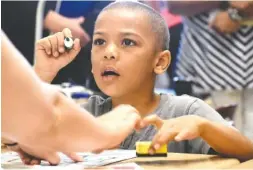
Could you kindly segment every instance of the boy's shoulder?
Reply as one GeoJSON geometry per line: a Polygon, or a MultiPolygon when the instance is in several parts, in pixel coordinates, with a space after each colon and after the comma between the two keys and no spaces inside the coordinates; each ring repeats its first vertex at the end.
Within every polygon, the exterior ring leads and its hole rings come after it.
{"type": "Polygon", "coordinates": [[[162,102],[161,105],[161,109],[159,114],[159,112],[157,113],[160,117],[165,119],[174,118],[187,115],[195,115],[206,118],[206,119],[224,124],[228,124],[227,123],[218,112],[202,100],[195,97],[189,96],[188,95],[176,96],[168,94],[164,94],[163,93],[162,98],[167,98],[166,102],[162,102]]]}
{"type": "Polygon", "coordinates": [[[161,99],[159,107],[158,105],[158,110],[157,110],[162,118],[167,118],[165,119],[178,117],[180,116],[187,115],[189,112],[189,110],[194,103],[199,101],[197,100],[199,99],[187,95],[177,96],[170,94],[161,94],[161,99]]]}
{"type": "Polygon", "coordinates": [[[112,108],[112,104],[111,99],[110,97],[106,98],[104,98],[98,95],[94,95],[92,96],[88,99],[87,103],[81,106],[84,108],[95,116],[99,116],[105,114],[103,113],[109,112],[112,108]]]}
{"type": "MultiPolygon", "coordinates": [[[[171,94],[161,94],[161,98],[159,106],[157,108],[152,114],[156,114],[161,117],[161,118],[166,119],[174,118],[187,115],[197,115],[216,122],[224,123],[224,119],[211,107],[203,101],[197,98],[190,96],[187,95],[175,96],[171,94]]],[[[85,109],[95,116],[99,116],[112,110],[112,101],[110,97],[106,98],[96,95],[89,97],[87,104],[83,105],[82,105],[85,109]]]]}
{"type": "MultiPolygon", "coordinates": [[[[161,94],[161,98],[160,103],[158,107],[155,112],[161,112],[160,116],[164,118],[169,118],[181,116],[186,114],[193,102],[194,103],[198,99],[187,95],[177,96],[176,96],[169,94],[161,94]]],[[[84,108],[95,116],[99,116],[105,113],[110,111],[112,108],[112,102],[110,97],[106,98],[104,98],[98,95],[94,95],[89,98],[87,103],[81,106],[84,108]]]]}

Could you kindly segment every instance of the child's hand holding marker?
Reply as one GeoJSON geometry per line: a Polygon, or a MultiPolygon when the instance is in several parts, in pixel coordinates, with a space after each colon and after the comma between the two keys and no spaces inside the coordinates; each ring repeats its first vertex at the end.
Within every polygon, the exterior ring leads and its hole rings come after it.
{"type": "Polygon", "coordinates": [[[44,38],[40,40],[36,43],[35,52],[35,61],[34,68],[36,72],[43,81],[50,82],[52,81],[59,71],[61,69],[70,63],[77,55],[81,49],[80,42],[79,38],[74,40],[73,41],[72,36],[70,29],[66,28],[61,32],[59,32],[55,34],[44,38]]]}

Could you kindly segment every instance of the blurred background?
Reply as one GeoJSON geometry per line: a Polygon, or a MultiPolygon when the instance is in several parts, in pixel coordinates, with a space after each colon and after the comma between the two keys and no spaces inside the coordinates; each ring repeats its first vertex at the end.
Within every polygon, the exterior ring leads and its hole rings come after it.
{"type": "MultiPolygon", "coordinates": [[[[188,94],[202,99],[218,111],[227,120],[247,136],[253,139],[253,24],[253,1],[158,1],[140,1],[152,7],[159,12],[166,20],[171,37],[170,44],[170,50],[172,57],[171,65],[165,74],[157,76],[156,87],[156,92],[172,93],[176,95],[188,94]]],[[[1,12],[2,28],[16,46],[33,66],[34,56],[34,45],[37,40],[53,33],[61,31],[64,28],[70,28],[74,36],[81,39],[83,47],[81,51],[71,64],[62,69],[52,82],[67,89],[70,96],[78,101],[84,101],[79,99],[86,98],[93,93],[104,95],[97,87],[91,72],[91,41],[87,40],[87,36],[92,37],[94,27],[94,23],[100,11],[112,1],[59,1],[2,1],[1,12]]]]}

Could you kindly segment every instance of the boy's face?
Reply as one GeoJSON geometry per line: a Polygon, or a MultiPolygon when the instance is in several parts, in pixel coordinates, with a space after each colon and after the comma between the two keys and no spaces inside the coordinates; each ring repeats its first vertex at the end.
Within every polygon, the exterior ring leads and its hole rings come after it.
{"type": "Polygon", "coordinates": [[[151,30],[151,26],[146,15],[141,12],[134,12],[130,10],[123,10],[114,9],[102,12],[96,22],[93,39],[92,52],[92,71],[98,87],[107,95],[113,97],[120,97],[124,95],[141,91],[147,87],[153,86],[155,77],[154,73],[155,48],[156,44],[154,34],[151,30]]]}

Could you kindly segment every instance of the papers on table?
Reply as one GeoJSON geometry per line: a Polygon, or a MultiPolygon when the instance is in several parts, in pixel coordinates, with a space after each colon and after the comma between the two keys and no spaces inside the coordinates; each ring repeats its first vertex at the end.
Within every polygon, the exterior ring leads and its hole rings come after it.
{"type": "MultiPolygon", "coordinates": [[[[9,152],[1,154],[1,167],[4,169],[51,169],[51,168],[55,170],[57,169],[68,168],[82,169],[87,168],[93,168],[111,164],[117,162],[129,159],[134,158],[136,157],[135,150],[109,150],[103,152],[99,154],[85,153],[78,153],[78,155],[82,156],[84,160],[83,162],[75,163],[69,158],[63,154],[59,154],[61,158],[61,163],[57,166],[51,166],[46,162],[42,161],[41,165],[37,165],[33,166],[24,165],[20,159],[17,153],[13,152],[9,152]]],[[[138,166],[137,164],[134,165],[138,166]]]]}

